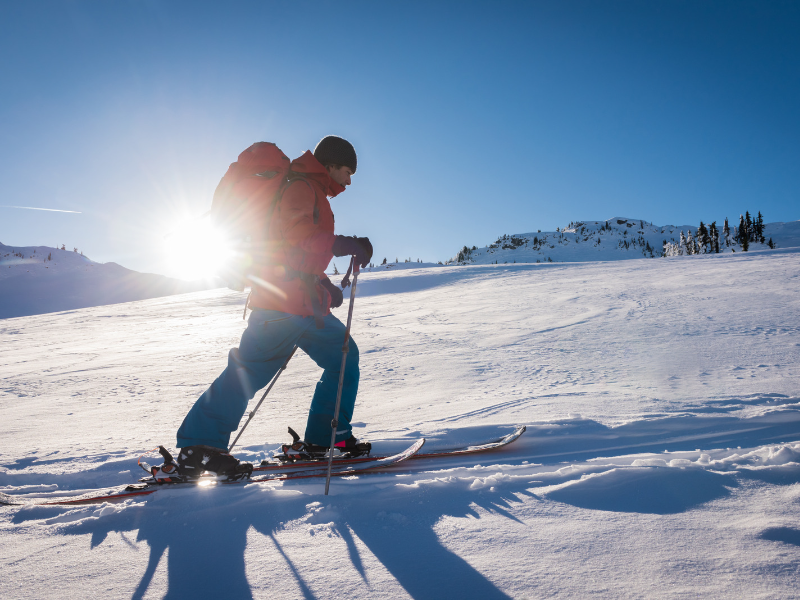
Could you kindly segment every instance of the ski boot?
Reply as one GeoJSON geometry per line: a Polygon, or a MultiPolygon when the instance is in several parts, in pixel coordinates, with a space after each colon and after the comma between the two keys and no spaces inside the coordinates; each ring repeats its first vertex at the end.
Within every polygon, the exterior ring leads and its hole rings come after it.
{"type": "MultiPolygon", "coordinates": [[[[322,446],[311,444],[301,440],[298,434],[289,426],[288,431],[294,441],[290,444],[285,444],[280,447],[283,454],[277,457],[284,462],[323,460],[327,455],[329,450],[329,446],[322,446]]],[[[371,444],[368,442],[359,442],[356,438],[352,436],[344,441],[335,443],[334,447],[341,451],[340,456],[347,458],[352,458],[357,456],[368,455],[371,449],[371,444]]]]}
{"type": "Polygon", "coordinates": [[[188,446],[180,450],[177,466],[179,474],[186,480],[195,481],[203,477],[233,481],[249,478],[253,469],[253,465],[239,461],[224,450],[204,445],[188,446]]]}
{"type": "Polygon", "coordinates": [[[353,458],[361,456],[369,456],[371,449],[371,442],[360,442],[352,435],[348,439],[334,444],[335,447],[350,458],[353,458]]]}

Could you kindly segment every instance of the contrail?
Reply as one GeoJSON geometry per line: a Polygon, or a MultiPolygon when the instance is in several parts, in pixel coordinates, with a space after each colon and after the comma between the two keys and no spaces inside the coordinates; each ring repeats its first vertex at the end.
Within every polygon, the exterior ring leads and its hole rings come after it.
{"type": "Polygon", "coordinates": [[[76,211],[55,209],[34,207],[12,206],[0,206],[0,208],[7,208],[24,209],[45,211],[69,213],[82,214],[80,211],[76,211]]]}

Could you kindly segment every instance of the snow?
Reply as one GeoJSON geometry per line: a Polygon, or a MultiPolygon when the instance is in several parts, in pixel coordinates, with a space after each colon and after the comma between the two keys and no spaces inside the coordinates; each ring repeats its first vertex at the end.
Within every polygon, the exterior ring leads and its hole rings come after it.
{"type": "MultiPolygon", "coordinates": [[[[603,261],[661,257],[664,250],[664,243],[679,244],[682,231],[697,238],[697,226],[654,225],[646,220],[621,217],[614,217],[604,221],[577,221],[556,232],[532,232],[501,236],[493,243],[485,247],[464,247],[466,251],[452,258],[449,262],[463,264],[484,264],[603,261]]],[[[781,222],[764,224],[765,244],[750,243],[750,251],[765,250],[770,237],[777,248],[800,247],[800,221],[785,223],[781,222]]],[[[733,239],[738,221],[729,220],[730,236],[726,243],[722,233],[724,220],[716,224],[720,234],[720,253],[742,252],[740,247],[733,239]]]]}
{"type": "MultiPolygon", "coordinates": [[[[434,598],[645,597],[795,598],[800,566],[800,344],[800,249],[779,244],[779,250],[622,261],[427,267],[381,270],[360,275],[353,330],[361,351],[362,384],[355,412],[356,435],[373,440],[379,452],[398,450],[424,435],[427,449],[485,441],[526,423],[528,430],[516,443],[498,452],[443,461],[417,460],[387,472],[334,480],[326,498],[321,480],[192,489],[163,489],[149,498],[92,506],[0,507],[0,596],[9,598],[74,597],[434,598]]],[[[0,431],[0,491],[13,497],[52,499],[95,487],[128,483],[140,475],[136,457],[160,444],[173,445],[175,430],[193,401],[219,373],[243,329],[243,293],[217,290],[0,321],[0,394],[4,425],[0,431]]],[[[287,439],[286,425],[301,429],[319,371],[304,354],[294,359],[242,438],[239,457],[258,461],[287,439]]]]}
{"type": "Polygon", "coordinates": [[[114,263],[97,263],[77,252],[43,246],[19,247],[0,244],[0,319],[61,311],[126,302],[218,287],[218,283],[211,281],[200,281],[188,282],[159,275],[138,273],[114,263]]]}

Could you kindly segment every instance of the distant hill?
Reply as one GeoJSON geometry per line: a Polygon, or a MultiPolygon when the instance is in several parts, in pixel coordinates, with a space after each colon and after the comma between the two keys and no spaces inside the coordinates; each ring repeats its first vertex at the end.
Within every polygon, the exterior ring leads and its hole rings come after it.
{"type": "Polygon", "coordinates": [[[0,319],[63,311],[147,299],[220,287],[216,282],[199,281],[188,282],[159,275],[136,272],[114,263],[97,263],[78,253],[44,246],[30,247],[6,246],[0,242],[0,319]]]}
{"type": "MultiPolygon", "coordinates": [[[[473,264],[557,262],[609,261],[648,257],[656,258],[662,255],[664,242],[679,243],[681,230],[686,236],[690,231],[695,238],[697,234],[697,226],[657,226],[644,220],[621,217],[615,217],[606,221],[584,221],[572,223],[563,229],[555,232],[534,232],[502,236],[494,243],[482,248],[465,246],[457,255],[449,260],[448,264],[473,264]]],[[[781,222],[765,224],[764,235],[766,241],[771,238],[777,248],[800,247],[800,221],[781,222]]],[[[726,245],[723,237],[720,252],[741,252],[741,247],[730,239],[730,245],[726,245]]],[[[751,243],[750,251],[768,248],[766,244],[751,243]]],[[[730,222],[731,236],[738,222],[730,222]]],[[[722,225],[716,224],[721,233],[722,225]]]]}

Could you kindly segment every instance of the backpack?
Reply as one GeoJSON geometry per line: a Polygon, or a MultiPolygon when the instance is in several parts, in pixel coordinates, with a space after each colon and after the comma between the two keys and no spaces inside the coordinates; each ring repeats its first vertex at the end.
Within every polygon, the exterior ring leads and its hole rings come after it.
{"type": "Polygon", "coordinates": [[[210,213],[212,223],[224,238],[234,254],[224,267],[222,275],[229,288],[242,291],[246,284],[246,278],[253,266],[267,261],[271,253],[271,245],[268,236],[269,225],[276,205],[290,177],[290,160],[273,142],[257,142],[241,153],[237,161],[231,164],[215,190],[210,213]]]}

